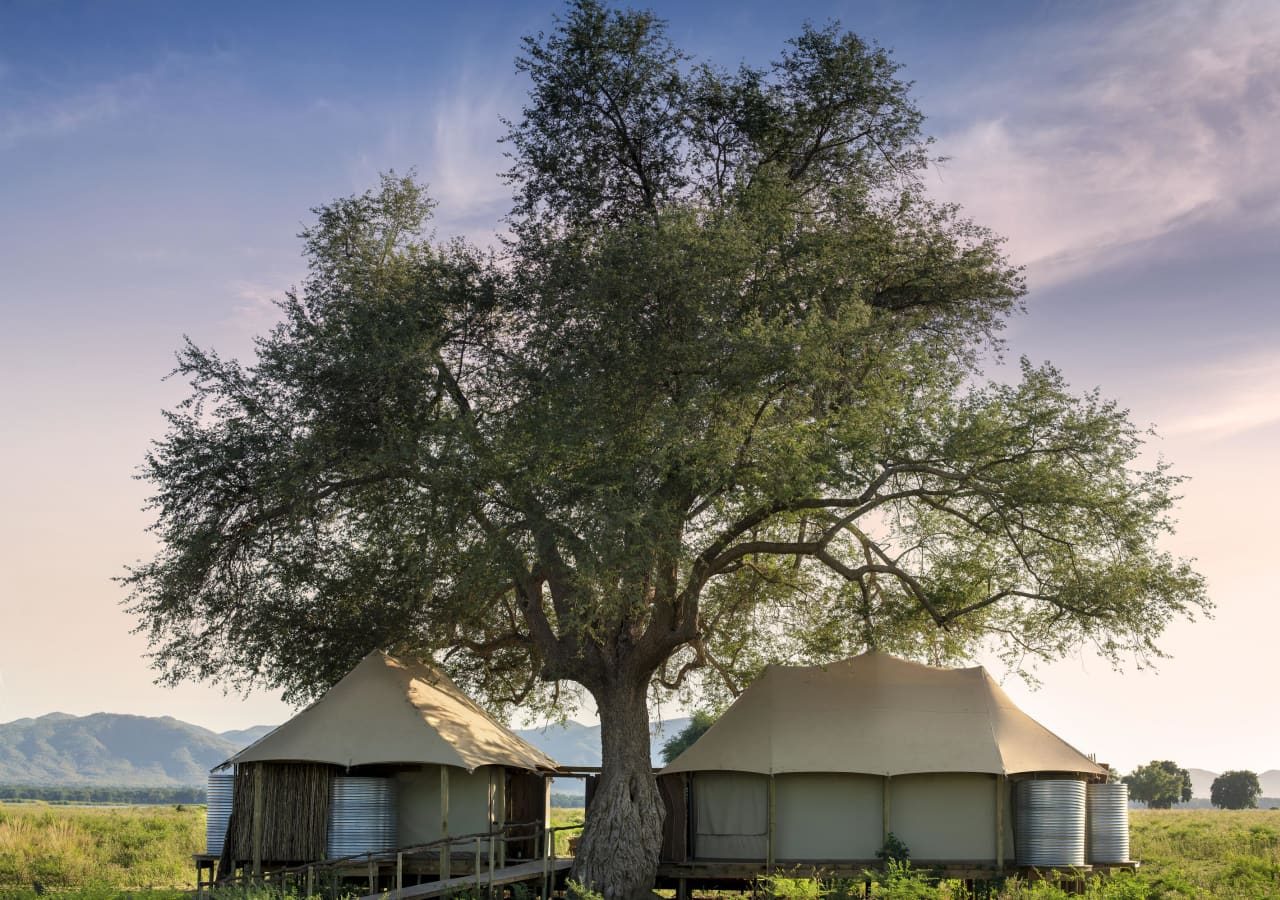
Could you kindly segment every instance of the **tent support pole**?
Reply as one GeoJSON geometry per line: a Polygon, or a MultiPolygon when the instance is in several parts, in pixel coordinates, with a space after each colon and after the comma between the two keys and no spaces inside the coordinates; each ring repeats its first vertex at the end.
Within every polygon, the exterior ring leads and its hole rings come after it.
{"type": "Polygon", "coordinates": [[[998,773],[995,778],[995,796],[996,860],[997,870],[1004,870],[1004,798],[1005,776],[998,773]]]}
{"type": "Polygon", "coordinates": [[[497,830],[497,814],[496,783],[502,779],[504,769],[500,766],[489,766],[488,771],[488,825],[487,829],[489,833],[488,846],[488,865],[489,877],[486,895],[489,900],[493,900],[494,896],[493,873],[495,866],[495,839],[494,834],[497,830]]]}
{"type": "Polygon", "coordinates": [[[505,867],[507,851],[506,818],[507,803],[506,794],[506,766],[498,767],[495,788],[495,830],[501,833],[497,850],[497,863],[500,868],[505,867]]]}
{"type": "Polygon", "coordinates": [[[450,876],[451,847],[448,841],[449,831],[449,766],[441,764],[440,769],[440,802],[441,824],[441,836],[445,841],[440,850],[440,880],[447,880],[450,876]]]}
{"type": "Polygon", "coordinates": [[[766,866],[768,872],[772,872],[775,862],[776,838],[776,801],[775,778],[771,772],[768,782],[768,822],[767,845],[767,857],[766,866]]]}
{"type": "Polygon", "coordinates": [[[891,832],[890,822],[891,812],[891,776],[886,775],[883,779],[882,790],[882,836],[884,843],[887,843],[891,832]]]}
{"type": "Polygon", "coordinates": [[[262,849],[263,839],[262,830],[263,808],[264,804],[263,795],[263,765],[258,764],[251,770],[253,774],[253,814],[251,832],[253,877],[256,881],[261,878],[262,870],[262,849]]]}
{"type": "Polygon", "coordinates": [[[543,806],[543,820],[545,828],[551,828],[551,796],[552,780],[550,776],[544,775],[543,780],[544,789],[543,806]]]}

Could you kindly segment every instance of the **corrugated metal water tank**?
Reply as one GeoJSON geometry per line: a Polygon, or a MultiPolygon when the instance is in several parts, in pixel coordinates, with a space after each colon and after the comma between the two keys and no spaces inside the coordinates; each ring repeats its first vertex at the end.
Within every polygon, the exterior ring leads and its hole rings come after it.
{"type": "Polygon", "coordinates": [[[374,852],[395,850],[397,837],[397,820],[394,781],[388,778],[341,776],[333,778],[330,793],[330,806],[327,839],[327,855],[331,858],[374,852]]]}
{"type": "Polygon", "coordinates": [[[1087,802],[1089,845],[1089,862],[1094,863],[1121,863],[1129,861],[1130,841],[1128,798],[1128,785],[1120,783],[1089,784],[1087,788],[1087,802]]]}
{"type": "Polygon", "coordinates": [[[1016,833],[1016,856],[1018,866],[1081,866],[1085,864],[1086,814],[1086,787],[1082,780],[1027,780],[1017,784],[1016,833]]]}
{"type": "Polygon", "coordinates": [[[207,806],[206,819],[206,854],[221,856],[232,809],[234,792],[234,774],[228,773],[211,773],[207,780],[206,802],[207,806]]]}

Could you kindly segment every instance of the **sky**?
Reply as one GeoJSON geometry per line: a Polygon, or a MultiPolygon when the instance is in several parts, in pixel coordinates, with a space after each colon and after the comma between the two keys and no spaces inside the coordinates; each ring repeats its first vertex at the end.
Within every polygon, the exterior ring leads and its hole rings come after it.
{"type": "MultiPolygon", "coordinates": [[[[169,715],[219,730],[283,721],[291,710],[270,694],[226,695],[218,685],[156,686],[115,576],[155,550],[137,467],[185,385],[165,378],[183,336],[241,357],[274,319],[273,299],[299,280],[304,268],[297,236],[315,205],[374,186],[379,171],[417,169],[438,201],[436,232],[489,243],[511,201],[501,178],[500,117],[518,115],[526,87],[511,65],[521,36],[550,28],[559,4],[83,3],[0,0],[0,722],[56,711],[169,715]]],[[[1171,552],[1195,558],[1217,607],[1214,619],[1171,626],[1161,644],[1171,656],[1156,668],[1113,670],[1087,650],[1040,669],[1038,690],[1007,677],[1004,686],[1027,711],[1079,747],[1125,770],[1155,757],[1215,770],[1280,768],[1276,651],[1280,651],[1280,582],[1272,572],[1280,515],[1280,165],[1280,3],[1256,2],[1021,0],[1014,2],[661,2],[652,4],[683,49],[721,65],[768,62],[803,23],[835,20],[894,51],[945,161],[926,174],[931,191],[1007,237],[1008,254],[1028,273],[1027,311],[1007,329],[1008,357],[1055,362],[1078,391],[1097,387],[1158,433],[1149,447],[1187,477],[1171,552]]]]}

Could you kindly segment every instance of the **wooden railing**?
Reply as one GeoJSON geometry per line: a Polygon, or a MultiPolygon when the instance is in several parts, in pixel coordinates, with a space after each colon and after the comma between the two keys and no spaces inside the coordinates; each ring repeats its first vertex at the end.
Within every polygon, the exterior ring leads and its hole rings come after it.
{"type": "Polygon", "coordinates": [[[284,895],[305,891],[303,897],[315,897],[319,888],[331,897],[339,896],[339,883],[362,865],[366,869],[370,894],[377,894],[382,867],[394,863],[394,890],[386,896],[394,899],[404,888],[404,865],[407,857],[422,856],[435,852],[439,854],[439,881],[451,880],[451,863],[455,847],[474,848],[474,887],[478,893],[488,886],[491,897],[495,874],[508,865],[506,850],[508,843],[533,841],[542,852],[524,863],[541,860],[541,897],[545,900],[549,897],[556,868],[555,834],[582,829],[583,822],[552,827],[539,822],[507,824],[495,830],[456,836],[447,836],[430,842],[402,847],[395,850],[351,855],[269,870],[256,874],[248,867],[218,880],[219,886],[272,888],[284,895]]]}

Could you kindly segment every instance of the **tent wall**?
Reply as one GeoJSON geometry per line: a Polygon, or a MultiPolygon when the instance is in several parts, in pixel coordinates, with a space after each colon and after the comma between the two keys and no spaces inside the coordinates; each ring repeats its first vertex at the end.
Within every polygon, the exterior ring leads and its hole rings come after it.
{"type": "MultiPolygon", "coordinates": [[[[405,846],[428,843],[442,837],[441,766],[429,765],[397,774],[398,820],[399,846],[405,846]]],[[[481,766],[472,773],[458,767],[448,767],[448,833],[454,836],[486,832],[492,829],[491,779],[502,776],[502,766],[481,766]]]]}
{"type": "MultiPolygon", "coordinates": [[[[890,830],[909,847],[912,861],[993,861],[996,857],[996,777],[984,774],[940,773],[898,776],[890,779],[890,830]]],[[[1006,846],[1006,859],[1012,859],[1010,847],[1006,846]]]]}
{"type": "Polygon", "coordinates": [[[692,778],[694,818],[694,854],[697,859],[722,860],[742,859],[764,860],[768,851],[768,778],[762,775],[733,772],[698,772],[692,778]]]}
{"type": "Polygon", "coordinates": [[[778,861],[873,860],[883,844],[883,779],[877,776],[815,773],[778,775],[775,779],[775,857],[778,861]]]}

